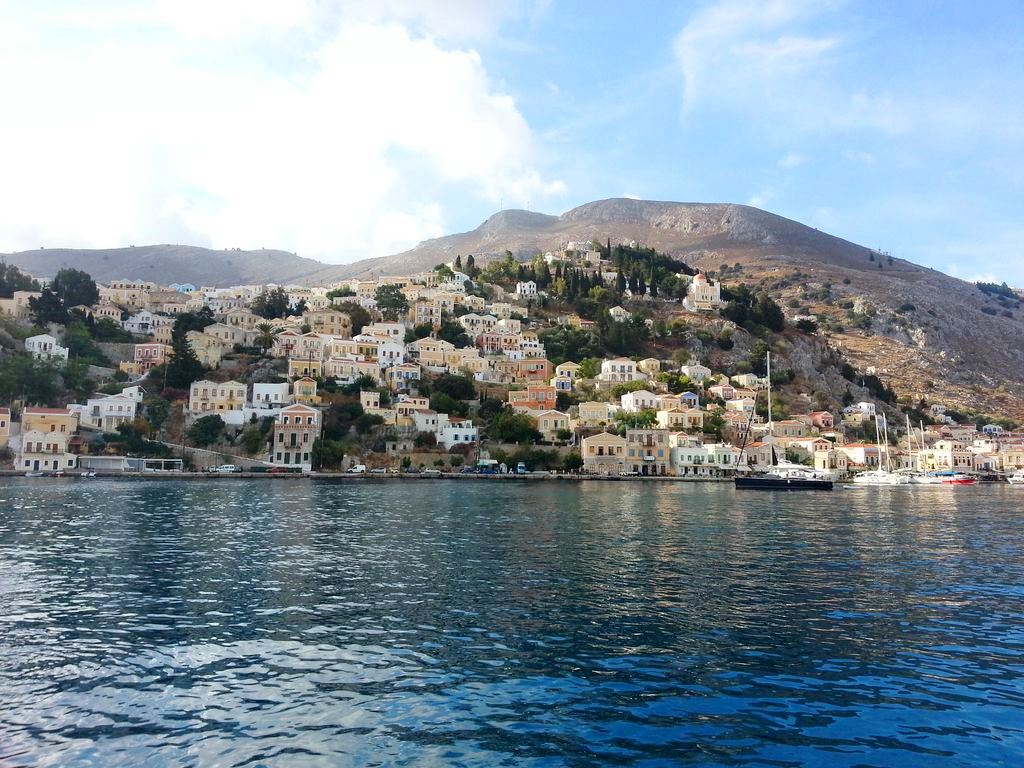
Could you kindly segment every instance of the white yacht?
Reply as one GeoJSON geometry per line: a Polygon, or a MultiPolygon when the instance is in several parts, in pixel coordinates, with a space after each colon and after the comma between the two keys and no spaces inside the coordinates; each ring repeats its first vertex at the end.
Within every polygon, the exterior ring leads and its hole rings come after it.
{"type": "Polygon", "coordinates": [[[910,485],[911,481],[911,476],[905,473],[893,472],[883,469],[864,471],[854,477],[852,481],[855,485],[885,486],[910,485]]]}
{"type": "Polygon", "coordinates": [[[1024,486],[1024,469],[1018,470],[1007,478],[1008,482],[1013,485],[1024,486]]]}
{"type": "Polygon", "coordinates": [[[876,469],[863,472],[855,476],[852,482],[857,485],[876,486],[886,486],[909,485],[911,481],[911,475],[907,473],[896,472],[892,471],[889,458],[887,423],[884,414],[880,417],[875,415],[876,441],[880,466],[876,469]],[[885,468],[881,466],[883,452],[885,457],[885,468]],[[885,450],[883,451],[883,431],[884,437],[885,450]],[[878,425],[881,418],[881,427],[878,425]]]}

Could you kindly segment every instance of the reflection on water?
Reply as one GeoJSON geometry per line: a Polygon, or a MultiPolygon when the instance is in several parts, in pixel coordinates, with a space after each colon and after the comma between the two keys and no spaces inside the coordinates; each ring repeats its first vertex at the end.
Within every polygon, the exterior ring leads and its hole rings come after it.
{"type": "Polygon", "coordinates": [[[825,494],[740,493],[715,485],[411,483],[12,481],[0,485],[0,766],[224,766],[668,764],[882,766],[1017,765],[1024,750],[1024,557],[1018,544],[1022,493],[1008,487],[873,489],[825,494]]]}

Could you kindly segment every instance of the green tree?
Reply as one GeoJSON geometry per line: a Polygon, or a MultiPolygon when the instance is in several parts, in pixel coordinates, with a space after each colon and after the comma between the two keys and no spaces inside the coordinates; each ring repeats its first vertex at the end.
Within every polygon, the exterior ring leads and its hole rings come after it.
{"type": "Polygon", "coordinates": [[[409,308],[408,300],[403,292],[401,287],[397,285],[384,285],[378,287],[375,292],[375,298],[378,310],[382,313],[385,319],[394,321],[405,315],[409,308]]]}
{"type": "Polygon", "coordinates": [[[289,309],[289,301],[287,291],[282,287],[277,287],[269,290],[265,290],[251,303],[250,308],[252,312],[266,319],[278,319],[286,317],[289,309]]]}
{"type": "Polygon", "coordinates": [[[463,348],[472,346],[472,341],[461,324],[449,318],[445,318],[442,323],[437,333],[437,338],[453,344],[458,348],[463,348]]]}
{"type": "Polygon", "coordinates": [[[536,428],[534,419],[525,414],[516,412],[507,408],[496,415],[489,428],[489,434],[493,439],[504,442],[531,443],[541,439],[542,435],[536,428]]]}
{"type": "Polygon", "coordinates": [[[260,348],[264,355],[273,346],[275,338],[281,329],[269,323],[261,323],[256,326],[257,335],[255,339],[255,345],[260,348]]]}
{"type": "Polygon", "coordinates": [[[39,291],[40,287],[38,283],[28,275],[15,266],[0,262],[0,298],[12,298],[14,291],[39,291]]]}
{"type": "Polygon", "coordinates": [[[358,335],[364,327],[372,322],[372,318],[369,311],[355,301],[345,301],[334,305],[338,310],[347,314],[351,321],[353,335],[358,335]]]}
{"type": "Polygon", "coordinates": [[[384,423],[384,419],[380,415],[374,414],[363,413],[354,420],[353,425],[357,433],[361,435],[368,434],[375,427],[384,423]]]}
{"type": "Polygon", "coordinates": [[[99,342],[130,343],[134,341],[134,336],[111,318],[103,317],[92,322],[85,321],[89,327],[93,338],[99,342]]]}
{"type": "Polygon", "coordinates": [[[583,459],[580,453],[576,451],[572,451],[563,456],[562,464],[564,469],[569,472],[575,472],[581,469],[584,465],[583,459]]]}
{"type": "Polygon", "coordinates": [[[212,310],[208,307],[204,307],[199,311],[182,313],[176,317],[173,329],[171,334],[185,336],[188,331],[202,331],[208,326],[216,322],[212,310]]]}
{"type": "Polygon", "coordinates": [[[60,369],[50,360],[38,360],[26,355],[12,355],[0,361],[0,402],[10,403],[13,399],[21,399],[31,405],[48,405],[55,404],[62,391],[60,369]]]}
{"type": "Polygon", "coordinates": [[[159,431],[166,422],[169,415],[171,406],[170,402],[162,397],[154,395],[146,396],[143,402],[146,419],[150,424],[154,432],[159,431]]]}
{"type": "Polygon", "coordinates": [[[435,378],[432,382],[432,390],[444,393],[455,399],[464,400],[476,399],[477,395],[475,385],[472,379],[463,375],[446,373],[435,378]]]}
{"type": "Polygon", "coordinates": [[[96,283],[88,273],[80,270],[69,268],[62,268],[57,273],[52,281],[50,286],[53,292],[59,296],[65,308],[82,305],[91,306],[97,303],[99,299],[99,292],[96,283]]]}
{"type": "Polygon", "coordinates": [[[343,285],[327,292],[326,297],[332,301],[337,298],[352,297],[356,295],[354,291],[347,285],[343,285]]]}
{"type": "Polygon", "coordinates": [[[73,320],[67,324],[63,341],[69,352],[69,358],[74,358],[99,366],[109,366],[110,362],[96,345],[85,324],[80,320],[73,320]]]}
{"type": "Polygon", "coordinates": [[[39,297],[30,297],[29,302],[30,312],[34,323],[44,327],[50,323],[63,324],[67,322],[68,318],[64,305],[59,296],[49,288],[44,288],[39,297]]]}
{"type": "Polygon", "coordinates": [[[580,367],[579,374],[581,378],[590,379],[596,378],[600,373],[603,359],[599,357],[588,357],[579,361],[580,367]]]}
{"type": "Polygon", "coordinates": [[[178,317],[172,330],[171,347],[171,354],[166,364],[165,377],[167,386],[176,389],[188,389],[192,383],[203,376],[205,369],[188,342],[187,333],[196,320],[189,312],[178,317]]]}
{"type": "Polygon", "coordinates": [[[468,412],[468,408],[465,402],[456,399],[444,392],[438,391],[432,394],[430,398],[430,408],[438,412],[450,414],[462,417],[466,416],[468,412]]]}
{"type": "Polygon", "coordinates": [[[221,438],[225,430],[225,424],[221,416],[214,414],[199,418],[188,428],[187,437],[192,445],[202,448],[211,445],[221,438]]]}

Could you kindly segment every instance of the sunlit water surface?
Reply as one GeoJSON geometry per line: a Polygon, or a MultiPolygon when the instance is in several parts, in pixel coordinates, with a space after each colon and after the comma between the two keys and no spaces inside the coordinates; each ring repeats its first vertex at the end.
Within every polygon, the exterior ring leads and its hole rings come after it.
{"type": "Polygon", "coordinates": [[[1024,488],[872,489],[811,494],[738,493],[729,486],[625,483],[556,484],[434,481],[333,484],[309,481],[140,482],[1,479],[0,484],[0,767],[18,766],[657,765],[829,766],[1018,766],[1024,763],[1024,488]]]}

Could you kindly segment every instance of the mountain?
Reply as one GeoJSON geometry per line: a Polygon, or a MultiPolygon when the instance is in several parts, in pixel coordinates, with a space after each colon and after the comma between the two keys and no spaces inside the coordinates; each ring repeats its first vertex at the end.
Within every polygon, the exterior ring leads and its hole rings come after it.
{"type": "Polygon", "coordinates": [[[626,199],[611,199],[588,203],[556,217],[517,209],[498,212],[472,231],[424,241],[410,251],[330,268],[321,273],[326,282],[381,274],[405,274],[432,268],[435,264],[472,253],[478,261],[501,256],[507,249],[522,259],[547,250],[557,250],[568,241],[604,241],[610,237],[613,242],[633,240],[674,255],[718,255],[754,253],[777,256],[789,254],[806,255],[838,266],[853,266],[863,261],[868,249],[759,209],[741,205],[661,202],[626,199]]]}
{"type": "Polygon", "coordinates": [[[306,282],[314,275],[328,268],[323,263],[280,250],[218,250],[186,245],[152,245],[134,247],[106,249],[40,249],[3,255],[6,261],[39,277],[52,277],[61,267],[72,267],[86,271],[100,282],[122,279],[150,280],[159,284],[190,283],[200,286],[226,286],[242,284],[306,282]]]}
{"type": "Polygon", "coordinates": [[[828,341],[863,372],[875,371],[902,395],[1024,419],[1024,306],[1018,297],[989,295],[976,286],[931,269],[888,256],[777,215],[744,205],[660,202],[613,198],[589,203],[557,216],[518,210],[500,211],[472,231],[428,240],[405,252],[344,265],[326,265],[282,251],[215,251],[184,246],[157,246],[96,251],[44,250],[11,254],[7,260],[37,275],[53,275],[63,264],[83,268],[100,280],[131,278],[212,285],[264,282],[326,284],[384,274],[407,274],[429,269],[439,263],[472,253],[480,264],[508,252],[525,259],[539,252],[558,249],[568,241],[639,241],[706,271],[726,272],[725,283],[742,281],[769,290],[791,314],[814,313],[828,326],[828,341]]]}

